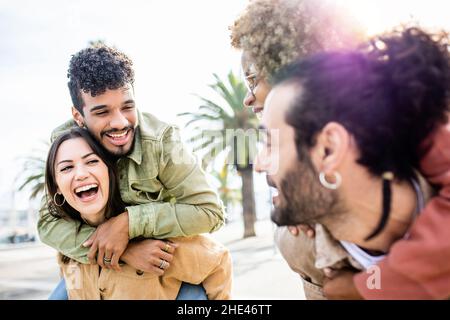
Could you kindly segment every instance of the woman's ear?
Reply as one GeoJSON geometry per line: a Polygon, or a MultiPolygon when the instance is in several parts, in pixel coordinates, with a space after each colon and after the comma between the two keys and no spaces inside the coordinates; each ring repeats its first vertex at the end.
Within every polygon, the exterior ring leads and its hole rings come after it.
{"type": "Polygon", "coordinates": [[[317,142],[314,148],[314,155],[316,167],[320,172],[329,173],[338,171],[350,147],[350,143],[351,137],[349,132],[340,124],[336,122],[329,122],[322,129],[317,138],[317,142]]]}

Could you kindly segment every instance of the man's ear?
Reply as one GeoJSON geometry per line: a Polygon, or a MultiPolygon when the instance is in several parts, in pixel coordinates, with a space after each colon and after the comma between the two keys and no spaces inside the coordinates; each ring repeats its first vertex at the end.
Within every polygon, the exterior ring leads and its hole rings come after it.
{"type": "Polygon", "coordinates": [[[317,138],[317,142],[314,148],[314,157],[318,170],[327,173],[338,171],[346,155],[350,148],[351,138],[350,133],[340,124],[336,122],[329,122],[322,129],[317,138]]]}
{"type": "Polygon", "coordinates": [[[80,111],[79,111],[74,107],[72,105],[72,115],[75,122],[76,122],[79,127],[83,128],[84,126],[84,118],[80,111]]]}

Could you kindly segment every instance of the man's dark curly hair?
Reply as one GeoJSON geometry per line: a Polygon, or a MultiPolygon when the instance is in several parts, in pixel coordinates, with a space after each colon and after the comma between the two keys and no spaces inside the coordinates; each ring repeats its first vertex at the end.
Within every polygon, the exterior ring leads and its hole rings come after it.
{"type": "Polygon", "coordinates": [[[132,68],[133,63],[125,54],[112,47],[101,44],[84,49],[73,55],[70,61],[67,77],[69,78],[68,86],[73,104],[77,110],[83,114],[82,109],[84,105],[81,95],[81,90],[94,96],[102,94],[108,89],[113,90],[122,87],[128,83],[134,85],[134,72],[132,68]]]}
{"type": "Polygon", "coordinates": [[[390,209],[391,193],[389,178],[385,178],[384,172],[391,172],[398,181],[414,178],[414,169],[419,169],[419,161],[426,149],[423,143],[426,137],[436,128],[448,121],[450,89],[450,64],[448,35],[444,32],[440,34],[431,35],[418,28],[406,28],[374,39],[354,51],[324,53],[301,60],[288,67],[276,77],[275,83],[289,83],[298,84],[299,93],[292,103],[285,116],[286,122],[294,128],[297,152],[300,160],[307,156],[307,150],[315,145],[317,135],[328,122],[337,122],[344,126],[355,138],[359,151],[358,163],[366,167],[371,174],[377,177],[383,177],[383,211],[379,226],[368,239],[379,233],[386,224],[390,209]]]}
{"type": "Polygon", "coordinates": [[[450,61],[448,49],[448,38],[446,34],[432,36],[417,28],[409,28],[375,38],[357,50],[342,52],[331,52],[315,55],[297,62],[283,70],[276,78],[276,83],[285,82],[298,83],[301,88],[300,93],[286,114],[286,121],[295,129],[298,151],[311,148],[315,145],[317,133],[329,122],[334,121],[340,123],[355,137],[360,153],[359,163],[367,167],[372,174],[380,177],[384,171],[392,171],[398,179],[407,179],[411,177],[413,167],[417,167],[421,155],[419,147],[424,139],[439,123],[445,123],[449,109],[450,71],[450,61]]]}

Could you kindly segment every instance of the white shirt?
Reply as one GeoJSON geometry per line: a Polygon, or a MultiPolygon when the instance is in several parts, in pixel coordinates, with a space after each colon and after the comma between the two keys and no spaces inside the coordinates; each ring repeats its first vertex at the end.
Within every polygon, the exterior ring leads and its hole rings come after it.
{"type": "MultiPolygon", "coordinates": [[[[348,253],[358,262],[366,269],[371,266],[376,264],[380,261],[383,260],[386,255],[381,255],[375,256],[371,255],[365,251],[355,244],[350,242],[344,241],[340,241],[341,244],[348,253]]],[[[424,200],[424,196],[417,181],[414,179],[411,180],[414,189],[416,193],[417,199],[418,204],[416,208],[416,215],[420,213],[424,206],[425,205],[424,200]]],[[[408,237],[407,233],[404,237],[408,237]]]]}

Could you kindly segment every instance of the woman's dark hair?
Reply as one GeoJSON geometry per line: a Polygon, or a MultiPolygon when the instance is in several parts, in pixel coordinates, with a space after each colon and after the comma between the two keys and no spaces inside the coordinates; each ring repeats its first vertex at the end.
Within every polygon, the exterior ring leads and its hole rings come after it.
{"type": "Polygon", "coordinates": [[[125,206],[121,199],[118,186],[118,180],[115,168],[114,159],[105,152],[95,141],[86,129],[78,128],[73,128],[67,132],[60,135],[56,139],[52,144],[49,151],[46,164],[45,179],[47,202],[49,214],[55,218],[70,218],[78,221],[83,222],[79,212],[72,207],[60,196],[56,195],[56,199],[59,204],[64,202],[63,206],[59,206],[54,203],[54,198],[57,193],[57,186],[55,176],[55,163],[58,150],[63,142],[71,139],[80,138],[84,139],[93,151],[106,165],[108,169],[109,179],[109,195],[105,212],[106,219],[119,214],[125,210],[125,206]]]}
{"type": "MultiPolygon", "coordinates": [[[[354,136],[360,152],[359,163],[367,168],[371,174],[382,178],[386,172],[391,172],[397,180],[411,179],[423,153],[422,142],[438,125],[446,122],[449,109],[449,94],[450,82],[448,40],[447,34],[431,35],[418,28],[408,28],[375,38],[354,51],[324,53],[301,60],[283,70],[276,78],[276,84],[288,82],[299,84],[299,94],[286,113],[286,122],[295,129],[297,151],[300,158],[306,155],[305,151],[315,145],[317,135],[328,122],[333,121],[340,123],[354,136]]],[[[368,238],[372,237],[384,227],[390,210],[390,188],[384,188],[383,216],[379,228],[368,238]]]]}

